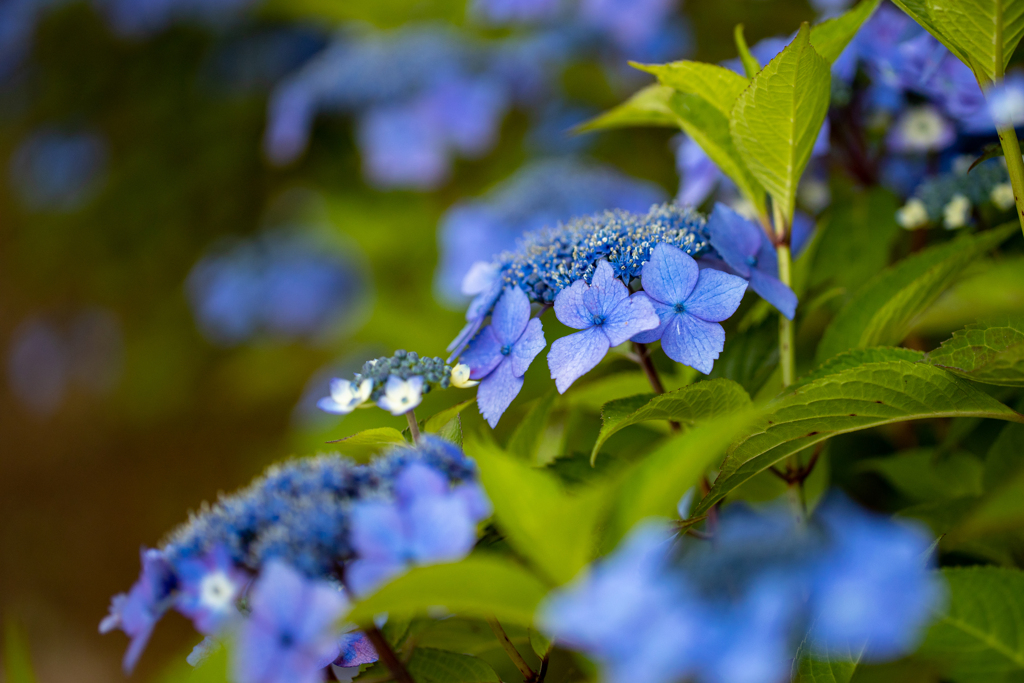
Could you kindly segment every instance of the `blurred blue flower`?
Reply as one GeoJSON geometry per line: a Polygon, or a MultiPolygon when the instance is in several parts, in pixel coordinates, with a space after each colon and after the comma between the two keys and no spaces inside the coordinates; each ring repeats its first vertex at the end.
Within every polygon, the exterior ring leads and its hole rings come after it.
{"type": "Polygon", "coordinates": [[[231,671],[238,683],[321,683],[324,669],[339,656],[339,622],[348,608],[348,603],[340,587],[321,580],[307,579],[283,562],[275,560],[266,565],[250,591],[248,601],[251,611],[240,627],[232,653],[231,671]]]}
{"type": "Polygon", "coordinates": [[[610,264],[603,259],[597,265],[590,284],[581,279],[559,293],[554,302],[554,310],[559,321],[568,326],[582,331],[555,340],[548,355],[548,365],[559,392],[564,393],[575,380],[598,365],[610,348],[625,342],[638,333],[658,327],[659,320],[651,301],[641,294],[630,295],[628,287],[617,279],[610,264]]]}
{"type": "Polygon", "coordinates": [[[988,105],[988,111],[994,124],[1001,127],[1013,127],[1024,125],[1024,74],[1018,71],[1007,75],[1004,80],[992,86],[987,93],[988,105]]]}
{"type": "Polygon", "coordinates": [[[105,14],[112,28],[122,36],[133,38],[145,38],[164,29],[173,23],[184,22],[196,22],[215,27],[222,26],[236,18],[255,4],[255,0],[94,0],[99,10],[105,14]]]}
{"type": "Polygon", "coordinates": [[[352,543],[357,558],[348,566],[345,576],[346,585],[359,597],[367,594],[411,565],[421,565],[456,561],[469,553],[476,541],[476,523],[490,514],[489,502],[478,484],[467,483],[451,488],[446,477],[430,467],[414,462],[402,470],[395,479],[393,500],[362,500],[352,507],[352,543]]]}
{"type": "Polygon", "coordinates": [[[518,287],[507,287],[495,305],[490,325],[471,341],[460,360],[471,368],[470,377],[481,382],[476,397],[481,414],[493,428],[523,387],[523,376],[535,357],[542,351],[546,344],[540,319],[530,317],[530,303],[526,294],[518,287]]]}
{"type": "Polygon", "coordinates": [[[739,306],[748,283],[742,278],[710,268],[701,270],[693,258],[677,248],[666,244],[660,244],[653,250],[649,262],[644,266],[641,276],[644,291],[636,295],[649,301],[659,320],[655,328],[632,335],[632,340],[639,343],[651,343],[661,339],[662,348],[670,358],[707,374],[711,372],[714,361],[724,348],[725,330],[719,323],[733,314],[739,306]]]}
{"type": "Polygon", "coordinates": [[[684,206],[698,207],[710,196],[719,182],[732,183],[721,171],[717,165],[704,151],[697,142],[685,134],[681,134],[675,150],[677,169],[681,177],[677,201],[684,206]]]}
{"type": "Polygon", "coordinates": [[[79,209],[97,193],[105,179],[108,153],[106,141],[100,135],[90,132],[66,132],[53,128],[41,128],[26,139],[16,148],[10,160],[9,177],[13,188],[23,205],[32,211],[69,212],[79,209]]]}
{"type": "MultiPolygon", "coordinates": [[[[674,12],[678,0],[579,0],[579,14],[583,22],[600,30],[609,36],[623,51],[630,53],[643,48],[656,38],[668,19],[674,12]]],[[[628,56],[640,58],[644,55],[631,54],[628,56]]]]}
{"type": "Polygon", "coordinates": [[[936,107],[929,105],[921,105],[906,109],[892,126],[886,140],[888,147],[893,151],[903,153],[921,153],[942,151],[952,145],[957,137],[953,124],[946,119],[936,107]]]}
{"type": "Polygon", "coordinates": [[[562,0],[473,0],[471,12],[485,22],[496,25],[519,24],[529,24],[542,22],[556,18],[566,3],[562,0]]]}
{"type": "Polygon", "coordinates": [[[707,224],[711,244],[729,267],[742,277],[749,280],[751,288],[788,318],[793,320],[798,299],[791,289],[778,279],[778,267],[776,251],[762,229],[723,204],[716,204],[707,224]]]}
{"type": "Polygon", "coordinates": [[[236,603],[249,581],[249,576],[235,565],[225,547],[218,546],[201,558],[182,559],[174,568],[178,576],[178,591],[175,603],[176,609],[192,620],[196,630],[205,635],[221,633],[225,625],[239,616],[236,603]]]}

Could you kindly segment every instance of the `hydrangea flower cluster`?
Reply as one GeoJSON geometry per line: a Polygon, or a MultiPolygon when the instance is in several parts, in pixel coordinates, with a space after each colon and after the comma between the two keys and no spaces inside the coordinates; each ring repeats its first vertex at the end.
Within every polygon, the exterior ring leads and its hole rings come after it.
{"type": "Polygon", "coordinates": [[[237,683],[322,679],[322,670],[333,663],[348,668],[376,660],[376,654],[361,634],[336,629],[351,597],[361,597],[410,566],[458,560],[476,544],[476,523],[490,515],[489,501],[476,480],[475,466],[455,444],[426,435],[416,445],[396,447],[365,466],[333,454],[275,465],[244,489],[206,507],[173,532],[159,549],[142,550],[142,574],[128,593],[115,596],[100,631],[122,629],[132,640],[123,662],[127,671],[133,669],[157,621],[172,607],[191,619],[201,635],[233,640],[237,683]]]}
{"type": "Polygon", "coordinates": [[[940,225],[949,230],[963,228],[971,223],[974,208],[992,205],[999,211],[1008,211],[1014,207],[1014,196],[1005,165],[1001,160],[990,160],[968,172],[958,169],[926,179],[917,188],[912,196],[896,215],[901,226],[910,230],[940,225]]]}
{"type": "Polygon", "coordinates": [[[806,637],[811,652],[862,652],[863,661],[886,661],[908,654],[916,646],[935,609],[943,604],[944,589],[931,568],[929,534],[920,527],[870,514],[842,498],[830,497],[806,526],[799,524],[789,511],[777,507],[758,514],[738,504],[727,508],[711,542],[678,538],[667,524],[648,521],[633,531],[614,553],[576,581],[550,596],[539,612],[542,625],[561,644],[588,654],[603,666],[605,680],[662,683],[685,679],[709,682],[776,683],[789,675],[798,644],[806,637]]]}

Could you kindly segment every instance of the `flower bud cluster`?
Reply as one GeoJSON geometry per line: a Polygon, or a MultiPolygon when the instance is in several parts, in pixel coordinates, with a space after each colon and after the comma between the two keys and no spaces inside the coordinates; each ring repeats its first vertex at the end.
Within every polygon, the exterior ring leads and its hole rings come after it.
{"type": "Polygon", "coordinates": [[[920,184],[913,195],[897,214],[898,221],[905,229],[916,229],[939,224],[950,230],[964,227],[970,223],[973,208],[990,205],[999,211],[1009,211],[1014,205],[1013,194],[1005,164],[993,160],[982,164],[967,173],[953,171],[930,178],[920,184]]]}

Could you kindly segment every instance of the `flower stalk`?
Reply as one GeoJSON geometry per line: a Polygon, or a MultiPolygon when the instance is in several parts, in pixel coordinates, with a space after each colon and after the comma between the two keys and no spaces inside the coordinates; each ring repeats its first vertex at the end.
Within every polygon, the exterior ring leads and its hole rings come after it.
{"type": "Polygon", "coordinates": [[[415,415],[414,409],[410,409],[405,413],[409,426],[410,433],[415,444],[419,443],[421,439],[421,435],[420,433],[417,419],[415,415]]]}
{"type": "Polygon", "coordinates": [[[509,638],[507,634],[494,616],[486,618],[499,643],[523,677],[526,683],[532,683],[538,679],[537,675],[528,664],[516,648],[509,638]]]}
{"type": "Polygon", "coordinates": [[[405,666],[397,656],[386,639],[381,631],[375,626],[371,626],[364,631],[380,658],[392,674],[396,683],[415,683],[405,666]]]}

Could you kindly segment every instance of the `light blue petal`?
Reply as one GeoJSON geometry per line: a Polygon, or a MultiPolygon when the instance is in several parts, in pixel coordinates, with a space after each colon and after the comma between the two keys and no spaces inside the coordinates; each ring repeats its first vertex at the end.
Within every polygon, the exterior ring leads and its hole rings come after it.
{"type": "Polygon", "coordinates": [[[613,268],[607,261],[603,260],[598,263],[589,288],[583,294],[583,301],[592,318],[606,318],[623,301],[629,296],[628,288],[619,280],[615,277],[613,268]]]}
{"type": "Polygon", "coordinates": [[[334,400],[332,397],[328,396],[321,399],[316,403],[319,409],[329,413],[345,415],[351,412],[348,405],[343,405],[334,400]]]}
{"type": "Polygon", "coordinates": [[[518,377],[522,377],[534,359],[544,348],[546,344],[541,322],[538,317],[530,320],[523,334],[515,344],[510,355],[511,369],[514,375],[518,377]]]}
{"type": "Polygon", "coordinates": [[[488,326],[476,337],[470,343],[459,360],[469,366],[471,371],[470,375],[471,379],[480,379],[487,376],[501,362],[504,357],[501,352],[502,345],[494,333],[492,326],[488,326]]]}
{"type": "Polygon", "coordinates": [[[405,571],[406,565],[403,560],[391,558],[383,559],[368,559],[358,558],[347,565],[345,575],[346,585],[356,597],[361,597],[365,596],[392,578],[399,575],[405,571]]]}
{"type": "Polygon", "coordinates": [[[403,532],[403,520],[400,510],[395,503],[376,500],[362,500],[353,505],[351,512],[351,543],[357,554],[362,558],[383,560],[402,556],[406,539],[403,532]]]}
{"type": "Polygon", "coordinates": [[[441,474],[432,468],[419,462],[413,462],[403,468],[395,480],[394,486],[396,495],[402,503],[410,502],[419,497],[440,495],[449,491],[449,481],[441,474]]]}
{"type": "Polygon", "coordinates": [[[659,318],[659,323],[656,327],[638,334],[630,339],[635,342],[648,344],[652,343],[661,339],[665,328],[673,316],[677,315],[673,307],[650,298],[644,292],[639,292],[633,295],[635,297],[646,297],[651,304],[656,314],[659,318]]]}
{"type": "Polygon", "coordinates": [[[530,318],[530,302],[525,292],[517,287],[507,287],[495,306],[491,320],[491,326],[498,341],[503,345],[510,345],[516,342],[522,334],[530,318]]]}
{"type": "Polygon", "coordinates": [[[608,337],[598,328],[593,327],[567,336],[554,341],[548,355],[548,361],[551,377],[555,380],[558,391],[563,394],[575,380],[598,365],[610,347],[608,337]]]}
{"type": "Polygon", "coordinates": [[[719,355],[724,347],[725,335],[724,329],[720,324],[701,320],[687,313],[677,314],[666,328],[662,338],[662,348],[669,357],[676,361],[693,368],[704,374],[710,374],[714,361],[719,355]]]}
{"type": "Polygon", "coordinates": [[[727,264],[744,277],[749,277],[751,266],[747,259],[757,256],[762,243],[761,237],[763,230],[723,204],[717,202],[706,225],[712,246],[727,264]]]}
{"type": "Polygon", "coordinates": [[[568,327],[579,329],[587,329],[593,325],[593,319],[584,302],[584,293],[588,291],[588,286],[583,279],[577,281],[557,294],[554,303],[554,309],[557,319],[568,327]]]}
{"type": "Polygon", "coordinates": [[[635,335],[650,330],[658,328],[661,322],[649,298],[641,293],[636,293],[620,303],[611,313],[601,327],[608,338],[611,346],[616,346],[628,340],[635,335]]]}
{"type": "Polygon", "coordinates": [[[641,281],[645,292],[653,299],[669,305],[680,303],[691,293],[697,281],[699,268],[695,260],[680,249],[667,244],[658,244],[652,252],[651,259],[644,265],[641,274],[641,281]]]}
{"type": "Polygon", "coordinates": [[[467,505],[462,498],[449,495],[418,499],[410,509],[411,532],[410,537],[410,555],[415,564],[431,564],[456,561],[466,556],[476,543],[476,520],[471,518],[467,505]]]}
{"type": "Polygon", "coordinates": [[[763,273],[759,270],[754,270],[750,279],[750,285],[752,289],[789,319],[793,319],[798,302],[796,295],[791,289],[779,280],[763,273]]]}
{"type": "Polygon", "coordinates": [[[460,331],[456,338],[448,345],[447,350],[451,353],[446,362],[450,364],[458,356],[480,328],[483,321],[483,317],[469,320],[466,324],[460,331]]]}
{"type": "Polygon", "coordinates": [[[500,418],[521,390],[524,382],[521,376],[516,376],[513,371],[512,361],[509,360],[498,365],[495,371],[482,380],[477,390],[477,400],[479,411],[492,428],[496,426],[500,418]]]}
{"type": "Polygon", "coordinates": [[[764,230],[758,230],[760,241],[760,245],[756,254],[756,270],[773,277],[778,277],[778,260],[776,248],[772,243],[764,230]]]}
{"type": "Polygon", "coordinates": [[[729,318],[738,309],[748,285],[743,278],[709,268],[701,271],[696,287],[685,303],[686,312],[706,321],[713,322],[720,322],[729,318]]]}

